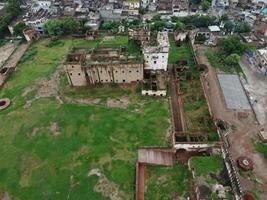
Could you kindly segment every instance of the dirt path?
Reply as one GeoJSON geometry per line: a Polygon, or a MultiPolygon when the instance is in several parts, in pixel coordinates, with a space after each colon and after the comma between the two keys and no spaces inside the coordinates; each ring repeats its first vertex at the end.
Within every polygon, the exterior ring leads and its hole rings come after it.
{"type": "Polygon", "coordinates": [[[10,57],[3,67],[11,68],[15,68],[17,64],[21,58],[24,53],[25,53],[28,48],[29,44],[20,44],[22,45],[18,46],[16,50],[10,57]]]}
{"type": "Polygon", "coordinates": [[[6,44],[0,48],[0,67],[1,67],[13,52],[15,49],[17,45],[17,43],[9,43],[7,44],[6,44]]]}
{"type": "Polygon", "coordinates": [[[250,190],[256,187],[263,192],[259,193],[261,199],[265,199],[267,195],[267,163],[263,156],[258,153],[255,149],[253,143],[253,139],[257,139],[257,133],[260,129],[260,127],[257,123],[253,113],[250,111],[248,118],[240,120],[237,116],[236,112],[232,110],[228,110],[225,105],[224,99],[222,95],[220,90],[220,86],[216,76],[216,72],[214,68],[212,68],[205,55],[205,49],[201,48],[200,60],[207,65],[209,71],[206,77],[206,83],[204,87],[208,95],[208,100],[210,104],[214,118],[217,119],[222,119],[236,126],[236,131],[229,135],[230,147],[230,151],[234,160],[241,156],[246,156],[252,159],[254,163],[254,168],[252,176],[250,177],[250,181],[248,177],[241,177],[241,183],[245,191],[250,190]],[[256,185],[252,182],[256,180],[262,182],[262,184],[256,185]]]}
{"type": "Polygon", "coordinates": [[[23,44],[18,47],[17,48],[13,54],[6,60],[2,67],[2,69],[0,75],[0,86],[3,86],[9,77],[11,73],[15,70],[17,65],[21,58],[24,53],[25,53],[29,46],[29,44],[23,44]]]}

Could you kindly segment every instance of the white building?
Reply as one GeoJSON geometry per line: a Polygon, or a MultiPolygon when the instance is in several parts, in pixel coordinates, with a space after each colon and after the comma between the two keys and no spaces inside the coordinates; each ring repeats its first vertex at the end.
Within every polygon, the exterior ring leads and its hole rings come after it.
{"type": "Polygon", "coordinates": [[[123,2],[123,6],[128,7],[130,9],[139,9],[140,8],[140,4],[139,0],[126,0],[124,1],[123,2]]]}
{"type": "Polygon", "coordinates": [[[145,63],[145,68],[143,69],[152,70],[162,70],[167,71],[168,61],[169,46],[169,42],[168,33],[166,32],[159,32],[157,36],[157,44],[156,46],[152,46],[148,45],[144,46],[143,51],[145,63]]]}
{"type": "Polygon", "coordinates": [[[31,7],[31,11],[34,13],[36,13],[41,9],[45,10],[49,10],[51,6],[51,1],[43,1],[45,0],[41,1],[38,0],[34,1],[34,2],[31,7]]]}
{"type": "Polygon", "coordinates": [[[260,70],[266,75],[267,75],[267,47],[264,47],[266,48],[256,50],[255,54],[255,58],[260,70]]]}
{"type": "Polygon", "coordinates": [[[151,0],[140,0],[141,5],[140,6],[144,8],[146,8],[148,5],[149,7],[150,1],[151,0]]]}

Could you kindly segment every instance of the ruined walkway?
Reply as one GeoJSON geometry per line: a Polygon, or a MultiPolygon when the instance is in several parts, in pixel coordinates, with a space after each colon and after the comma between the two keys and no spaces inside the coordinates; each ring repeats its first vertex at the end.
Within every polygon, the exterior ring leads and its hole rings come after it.
{"type": "Polygon", "coordinates": [[[7,79],[8,79],[11,73],[16,70],[16,67],[21,58],[28,48],[30,44],[20,44],[8,59],[3,65],[0,71],[0,87],[2,87],[7,79]]]}

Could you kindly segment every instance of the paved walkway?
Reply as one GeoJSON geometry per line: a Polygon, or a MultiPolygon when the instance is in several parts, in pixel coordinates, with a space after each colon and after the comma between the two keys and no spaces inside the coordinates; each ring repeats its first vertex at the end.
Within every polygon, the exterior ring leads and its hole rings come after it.
{"type": "MultiPolygon", "coordinates": [[[[29,46],[29,44],[21,44],[21,45],[17,47],[17,48],[5,63],[2,67],[8,69],[6,70],[11,72],[15,70],[17,65],[21,58],[28,48],[29,46]]],[[[0,74],[0,86],[3,86],[5,82],[8,78],[10,76],[9,72],[8,74],[0,74]]]]}
{"type": "Polygon", "coordinates": [[[258,72],[256,67],[251,64],[248,60],[246,56],[243,56],[240,62],[240,65],[245,73],[247,82],[243,81],[245,89],[246,89],[249,94],[254,109],[257,116],[257,118],[262,127],[266,129],[267,131],[267,76],[264,76],[258,72]],[[253,104],[256,99],[257,103],[254,103],[253,104]]]}

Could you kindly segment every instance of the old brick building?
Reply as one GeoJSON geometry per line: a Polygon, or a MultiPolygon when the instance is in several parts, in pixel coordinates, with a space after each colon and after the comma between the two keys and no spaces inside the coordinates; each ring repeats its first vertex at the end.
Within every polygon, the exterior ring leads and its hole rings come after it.
{"type": "Polygon", "coordinates": [[[70,85],[75,86],[84,86],[92,84],[101,83],[125,83],[138,82],[143,80],[143,66],[144,66],[142,57],[136,56],[128,55],[123,48],[99,48],[94,50],[89,54],[84,52],[76,53],[72,53],[67,56],[64,66],[70,85]]]}

